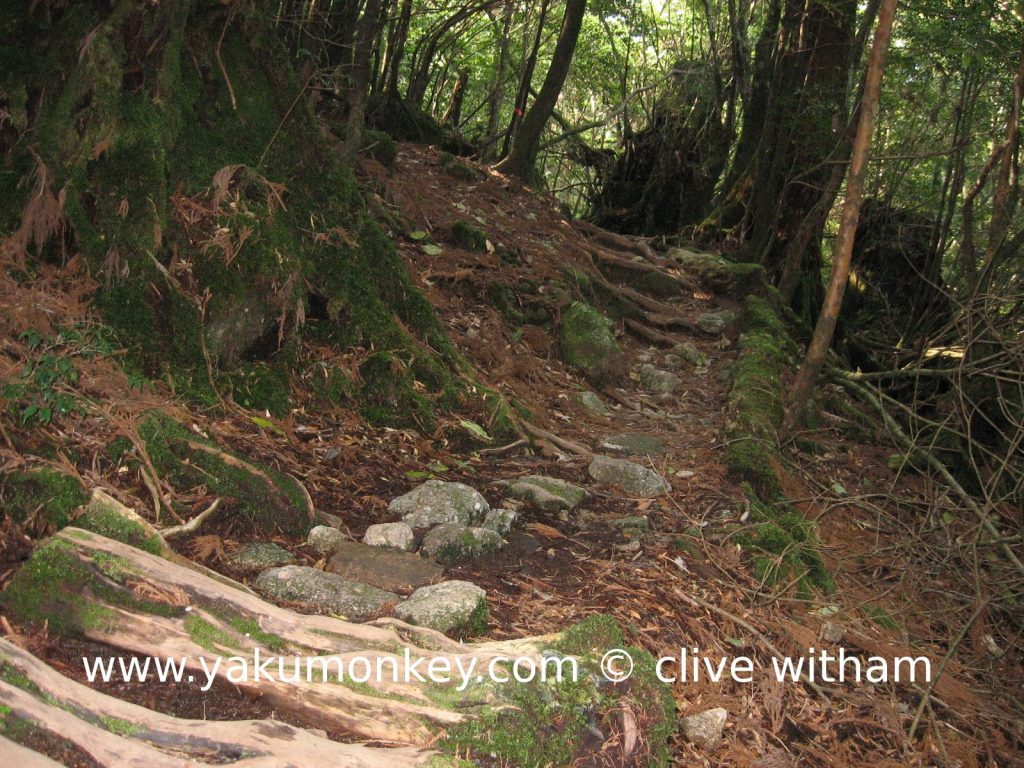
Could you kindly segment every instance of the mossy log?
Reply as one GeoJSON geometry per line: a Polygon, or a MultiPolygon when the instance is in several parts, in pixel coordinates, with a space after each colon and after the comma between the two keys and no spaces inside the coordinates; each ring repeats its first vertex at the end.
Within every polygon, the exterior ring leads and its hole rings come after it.
{"type": "MultiPolygon", "coordinates": [[[[0,701],[4,702],[3,720],[10,728],[15,720],[25,727],[59,734],[100,766],[145,766],[149,768],[184,768],[232,754],[243,756],[231,763],[240,768],[258,768],[289,765],[365,768],[429,765],[434,758],[430,752],[416,748],[374,749],[361,745],[334,742],[311,731],[276,722],[191,720],[170,716],[106,695],[65,677],[27,651],[4,639],[0,639],[0,701]]],[[[0,754],[18,755],[18,766],[59,765],[46,757],[0,737],[0,754]]]]}
{"type": "MultiPolygon", "coordinates": [[[[302,615],[267,602],[228,581],[91,532],[71,526],[39,547],[0,596],[0,602],[11,617],[27,625],[46,623],[51,633],[86,638],[139,656],[179,660],[187,680],[198,685],[213,679],[231,684],[244,693],[260,696],[291,722],[359,740],[423,749],[446,743],[455,748],[503,735],[499,742],[514,749],[543,726],[524,717],[504,718],[503,712],[536,711],[555,718],[558,711],[586,713],[579,728],[565,727],[555,735],[569,763],[582,739],[579,732],[592,717],[616,718],[624,706],[642,723],[671,723],[664,710],[643,714],[657,698],[652,689],[640,697],[600,692],[588,671],[570,683],[497,684],[479,676],[466,682],[454,671],[449,682],[421,678],[430,663],[485,672],[492,660],[527,658],[541,666],[544,652],[553,650],[586,658],[589,646],[558,635],[468,645],[458,643],[433,630],[390,619],[359,625],[324,615],[302,615]],[[337,670],[355,660],[387,673],[362,682],[339,678],[337,670]],[[274,658],[269,675],[251,675],[257,659],[274,658]],[[282,675],[277,659],[287,660],[282,675]]],[[[243,765],[326,764],[327,753],[344,765],[421,765],[430,756],[416,750],[345,747],[279,724],[190,722],[177,720],[110,699],[66,681],[34,659],[5,645],[0,646],[0,699],[21,718],[64,735],[94,755],[101,765],[182,765],[182,751],[203,751],[209,763],[218,755],[263,755],[243,765]],[[18,674],[4,674],[12,663],[18,674]],[[13,685],[27,677],[31,685],[13,685]]],[[[550,742],[536,749],[557,749],[550,742]]]]}

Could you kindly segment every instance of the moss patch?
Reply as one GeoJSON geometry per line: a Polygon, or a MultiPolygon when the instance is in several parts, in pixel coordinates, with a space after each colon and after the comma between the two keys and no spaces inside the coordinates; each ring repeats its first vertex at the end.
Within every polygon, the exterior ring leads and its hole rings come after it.
{"type": "Polygon", "coordinates": [[[45,520],[46,526],[52,532],[69,524],[73,511],[87,502],[88,498],[82,489],[77,479],[48,468],[43,468],[8,474],[3,477],[3,498],[5,510],[16,522],[23,523],[36,513],[45,520]]]}
{"type": "Polygon", "coordinates": [[[214,494],[228,501],[242,523],[252,531],[267,534],[278,532],[303,537],[314,524],[309,518],[302,491],[294,480],[270,468],[257,465],[248,459],[240,459],[258,469],[259,475],[238,465],[240,458],[186,429],[164,413],[152,411],[140,425],[138,431],[159,474],[181,492],[203,484],[214,494]]]}
{"type": "Polygon", "coordinates": [[[486,250],[487,238],[485,233],[481,230],[463,221],[456,221],[451,228],[451,233],[450,237],[452,244],[459,248],[473,252],[483,252],[486,250]]]}
{"type": "Polygon", "coordinates": [[[94,502],[75,521],[75,526],[124,543],[156,555],[163,553],[159,537],[151,534],[142,526],[105,506],[94,502]]]}

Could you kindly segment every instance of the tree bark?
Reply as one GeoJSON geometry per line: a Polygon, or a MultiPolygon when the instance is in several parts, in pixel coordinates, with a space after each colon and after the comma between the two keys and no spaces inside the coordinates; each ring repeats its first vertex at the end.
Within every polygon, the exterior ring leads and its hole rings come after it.
{"type": "Polygon", "coordinates": [[[550,118],[569,72],[586,8],[586,0],[568,0],[562,26],[547,74],[537,98],[524,116],[514,139],[508,156],[496,166],[497,171],[517,176],[525,180],[531,179],[535,173],[534,166],[539,148],[541,134],[550,118]]]}
{"type": "Polygon", "coordinates": [[[824,364],[835,330],[848,280],[854,241],[858,223],[871,141],[877,117],[884,66],[897,2],[893,0],[882,0],[870,57],[858,127],[856,135],[839,230],[834,249],[829,283],[815,329],[802,366],[792,386],[780,437],[786,439],[798,425],[818,376],[824,364]]]}

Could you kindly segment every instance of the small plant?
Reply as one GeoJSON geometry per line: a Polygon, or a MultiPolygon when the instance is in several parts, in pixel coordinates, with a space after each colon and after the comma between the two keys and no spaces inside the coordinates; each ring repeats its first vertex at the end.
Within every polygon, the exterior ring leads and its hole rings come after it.
{"type": "Polygon", "coordinates": [[[67,390],[78,382],[79,374],[73,363],[73,356],[88,358],[108,355],[113,352],[113,346],[100,329],[74,326],[63,330],[50,341],[34,329],[25,332],[19,337],[35,356],[27,362],[18,379],[4,383],[1,395],[9,404],[22,425],[47,425],[56,417],[85,412],[84,407],[75,395],[67,390]]]}

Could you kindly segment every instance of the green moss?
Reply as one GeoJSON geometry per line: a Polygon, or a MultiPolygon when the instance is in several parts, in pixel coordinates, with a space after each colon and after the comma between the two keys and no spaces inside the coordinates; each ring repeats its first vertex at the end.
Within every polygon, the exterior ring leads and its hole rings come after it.
{"type": "Polygon", "coordinates": [[[186,491],[201,485],[206,486],[210,492],[230,501],[240,521],[251,530],[263,533],[281,532],[289,535],[304,536],[312,526],[306,507],[304,494],[293,479],[268,467],[262,467],[247,459],[242,459],[257,468],[261,476],[233,463],[229,463],[220,454],[236,457],[216,444],[190,432],[163,412],[151,412],[141,423],[138,431],[159,474],[179,490],[186,491]],[[192,447],[189,443],[207,445],[213,452],[192,447]]]}
{"type": "Polygon", "coordinates": [[[574,302],[563,315],[560,333],[560,346],[563,358],[567,363],[580,371],[589,381],[598,386],[619,377],[624,369],[623,354],[611,331],[608,321],[594,308],[581,302],[574,302]]]}
{"type": "Polygon", "coordinates": [[[226,650],[238,650],[242,647],[233,636],[217,627],[194,613],[189,613],[184,620],[183,625],[192,640],[201,647],[211,652],[222,653],[226,650]]]}
{"type": "Polygon", "coordinates": [[[75,526],[121,542],[157,555],[162,554],[162,547],[159,537],[151,534],[142,526],[136,522],[99,503],[94,502],[87,507],[84,513],[75,520],[75,526]]]}
{"type": "Polygon", "coordinates": [[[16,522],[24,522],[37,513],[45,520],[48,528],[55,531],[70,523],[72,512],[88,500],[77,479],[48,468],[42,468],[9,474],[3,477],[3,498],[5,510],[16,522]]]}
{"type": "Polygon", "coordinates": [[[829,594],[835,591],[835,582],[826,568],[819,552],[819,543],[816,527],[789,505],[768,505],[753,496],[751,500],[751,529],[735,537],[736,541],[751,550],[754,575],[761,581],[772,586],[794,583],[799,594],[808,596],[815,588],[829,594]]]}
{"type": "Polygon", "coordinates": [[[518,302],[514,291],[509,285],[498,282],[492,282],[487,285],[486,294],[488,299],[510,326],[520,326],[525,320],[525,315],[517,306],[518,302]]]}
{"type": "Polygon", "coordinates": [[[107,731],[115,734],[121,736],[129,737],[139,733],[142,729],[138,726],[126,720],[102,715],[99,719],[103,726],[107,731]]]}
{"type": "Polygon", "coordinates": [[[451,240],[452,244],[459,248],[473,252],[486,252],[487,236],[482,230],[463,221],[455,221],[451,227],[451,240]]]}
{"type": "Polygon", "coordinates": [[[252,363],[241,367],[230,375],[233,399],[240,405],[257,411],[269,411],[272,415],[280,417],[286,416],[290,410],[290,386],[287,368],[282,365],[273,365],[262,363],[252,363]]]}
{"type": "Polygon", "coordinates": [[[378,352],[367,358],[362,364],[359,370],[362,382],[361,399],[364,404],[359,411],[370,424],[385,426],[413,426],[429,432],[433,424],[433,412],[430,400],[416,389],[416,380],[410,366],[394,355],[386,352],[378,352]]]}
{"type": "Polygon", "coordinates": [[[379,162],[387,168],[393,167],[398,155],[398,144],[391,136],[384,132],[373,130],[368,130],[364,132],[361,151],[367,156],[379,162]]]}
{"type": "Polygon", "coordinates": [[[73,634],[89,628],[105,627],[113,629],[116,623],[113,609],[93,604],[82,598],[81,590],[96,581],[90,569],[77,555],[71,545],[58,539],[52,539],[36,549],[31,558],[21,566],[0,596],[0,604],[18,620],[40,625],[46,622],[50,631],[57,635],[73,634]]]}
{"type": "Polygon", "coordinates": [[[283,651],[288,647],[283,638],[276,634],[263,631],[256,619],[240,616],[229,618],[228,623],[239,633],[266,647],[276,651],[283,651]]]}

